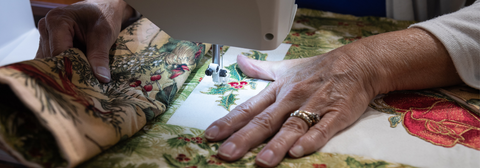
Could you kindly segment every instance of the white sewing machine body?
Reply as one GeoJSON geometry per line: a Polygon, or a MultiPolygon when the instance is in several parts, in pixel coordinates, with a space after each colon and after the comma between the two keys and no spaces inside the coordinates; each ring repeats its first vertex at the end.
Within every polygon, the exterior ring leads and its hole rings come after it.
{"type": "Polygon", "coordinates": [[[291,28],[296,10],[295,0],[124,0],[129,4],[162,29],[173,38],[177,39],[216,44],[261,50],[272,50],[278,47],[288,34],[291,28]]]}
{"type": "Polygon", "coordinates": [[[214,57],[212,63],[206,71],[207,76],[213,75],[213,79],[216,84],[225,84],[228,80],[228,71],[223,68],[222,60],[217,44],[260,50],[272,50],[277,48],[281,44],[288,34],[291,28],[293,22],[297,7],[294,0],[124,0],[143,15],[154,23],[172,37],[176,39],[208,43],[214,44],[214,57]]]}

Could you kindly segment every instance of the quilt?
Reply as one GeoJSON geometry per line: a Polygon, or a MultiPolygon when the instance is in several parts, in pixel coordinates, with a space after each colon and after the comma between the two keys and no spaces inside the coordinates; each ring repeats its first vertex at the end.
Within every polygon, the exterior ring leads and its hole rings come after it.
{"type": "MultiPolygon", "coordinates": [[[[130,168],[171,167],[253,167],[256,154],[262,149],[263,145],[253,149],[241,159],[235,162],[226,162],[217,158],[216,152],[222,142],[209,142],[204,139],[204,129],[183,126],[179,124],[169,124],[170,120],[181,107],[205,77],[204,72],[211,60],[211,54],[207,52],[210,45],[173,39],[147,19],[142,19],[122,31],[111,51],[112,82],[108,84],[98,83],[91,71],[83,53],[77,49],[71,49],[56,57],[43,60],[33,60],[0,67],[0,107],[0,148],[16,158],[20,163],[32,167],[101,167],[130,168]]],[[[366,113],[353,125],[333,138],[327,145],[317,152],[299,159],[285,158],[278,167],[313,167],[317,168],[336,167],[475,167],[480,166],[480,91],[464,85],[416,91],[400,91],[377,96],[371,103],[366,113]]],[[[295,59],[319,55],[368,36],[407,28],[412,22],[373,17],[357,17],[307,9],[298,9],[292,29],[284,42],[291,45],[283,59],[295,59]]],[[[228,88],[239,89],[252,86],[253,79],[230,82],[228,88]]],[[[229,110],[228,100],[237,100],[228,98],[230,92],[224,92],[217,103],[228,104],[220,107],[229,110]]],[[[252,51],[246,55],[261,59],[262,52],[252,51]]],[[[230,47],[226,46],[221,49],[227,53],[230,47]]]]}

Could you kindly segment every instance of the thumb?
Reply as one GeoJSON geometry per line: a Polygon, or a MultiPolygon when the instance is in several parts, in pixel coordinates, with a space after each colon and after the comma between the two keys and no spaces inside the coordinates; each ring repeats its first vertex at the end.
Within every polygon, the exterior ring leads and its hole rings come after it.
{"type": "Polygon", "coordinates": [[[97,30],[91,33],[86,43],[87,57],[94,73],[98,80],[103,83],[107,83],[110,82],[111,78],[109,62],[109,52],[110,48],[113,44],[114,40],[108,36],[104,34],[105,32],[101,33],[97,30]]]}
{"type": "Polygon", "coordinates": [[[255,78],[267,80],[275,80],[276,78],[275,74],[274,72],[277,66],[278,62],[265,61],[261,61],[253,59],[251,59],[243,55],[238,55],[237,58],[237,62],[239,67],[244,74],[250,77],[255,78]]]}
{"type": "Polygon", "coordinates": [[[243,55],[238,55],[237,58],[237,62],[239,67],[242,71],[245,74],[250,77],[255,78],[267,80],[276,80],[280,77],[286,73],[293,67],[297,65],[302,63],[303,60],[299,59],[294,60],[272,61],[263,61],[252,59],[249,58],[243,55]]]}

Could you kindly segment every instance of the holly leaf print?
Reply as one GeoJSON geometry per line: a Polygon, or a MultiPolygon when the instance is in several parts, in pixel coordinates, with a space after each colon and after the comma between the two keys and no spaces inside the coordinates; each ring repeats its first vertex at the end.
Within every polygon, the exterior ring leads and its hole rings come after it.
{"type": "Polygon", "coordinates": [[[246,78],[248,77],[244,74],[243,73],[238,66],[238,65],[239,64],[235,63],[228,66],[224,68],[228,69],[230,72],[230,79],[232,79],[236,81],[242,81],[246,78]]]}
{"type": "Polygon", "coordinates": [[[167,140],[167,144],[172,148],[178,148],[182,147],[186,145],[190,142],[191,142],[191,139],[193,136],[189,134],[185,134],[183,135],[179,135],[178,137],[172,138],[167,140]]]}
{"type": "Polygon", "coordinates": [[[263,61],[266,61],[266,59],[268,55],[269,54],[258,52],[260,51],[250,50],[254,53],[244,53],[246,52],[242,53],[242,54],[250,58],[263,61]]]}
{"type": "Polygon", "coordinates": [[[255,90],[256,88],[257,83],[255,82],[249,82],[250,86],[252,90],[255,90]]]}
{"type": "Polygon", "coordinates": [[[226,96],[220,96],[221,100],[217,100],[216,102],[220,102],[219,106],[220,106],[224,107],[227,111],[231,111],[230,110],[231,105],[238,105],[234,102],[240,98],[236,98],[237,94],[235,94],[231,93],[226,96]]]}
{"type": "Polygon", "coordinates": [[[206,92],[200,92],[204,94],[215,95],[223,95],[226,93],[224,92],[233,91],[238,91],[238,89],[231,87],[228,86],[228,85],[225,85],[221,86],[217,86],[214,88],[215,87],[210,87],[208,91],[206,92]]]}
{"type": "Polygon", "coordinates": [[[383,161],[374,162],[370,163],[362,163],[358,161],[354,158],[350,157],[348,157],[345,161],[349,167],[353,168],[357,168],[374,167],[387,167],[385,166],[389,164],[388,163],[383,161]]]}
{"type": "Polygon", "coordinates": [[[196,156],[192,158],[187,156],[183,154],[180,154],[175,158],[168,154],[165,154],[163,155],[170,167],[188,167],[192,166],[199,167],[217,167],[217,165],[210,165],[207,163],[207,159],[202,155],[197,154],[196,156]]]}

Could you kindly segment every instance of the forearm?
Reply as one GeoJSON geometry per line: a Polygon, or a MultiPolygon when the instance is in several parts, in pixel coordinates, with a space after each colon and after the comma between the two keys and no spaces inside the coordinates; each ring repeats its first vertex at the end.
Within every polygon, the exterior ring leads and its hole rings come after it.
{"type": "Polygon", "coordinates": [[[357,41],[350,46],[346,46],[347,51],[353,51],[358,52],[359,57],[357,63],[367,67],[367,72],[371,78],[372,88],[375,94],[384,93],[396,90],[406,90],[432,88],[453,85],[462,82],[447,51],[441,42],[434,36],[425,30],[418,28],[411,28],[405,30],[382,34],[370,37],[357,41]]]}

